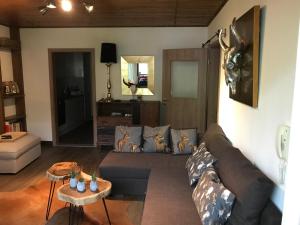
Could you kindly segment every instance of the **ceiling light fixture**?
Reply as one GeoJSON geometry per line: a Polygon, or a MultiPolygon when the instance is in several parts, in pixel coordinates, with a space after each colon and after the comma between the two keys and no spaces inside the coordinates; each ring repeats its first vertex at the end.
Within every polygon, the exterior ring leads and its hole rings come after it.
{"type": "Polygon", "coordinates": [[[91,13],[93,11],[94,7],[93,5],[88,4],[85,2],[83,2],[83,4],[88,13],[91,13]]]}
{"type": "Polygon", "coordinates": [[[61,6],[64,11],[68,12],[72,10],[72,4],[70,0],[62,0],[61,2],[61,6]]]}
{"type": "Polygon", "coordinates": [[[48,11],[48,10],[47,6],[43,6],[39,7],[39,10],[42,15],[45,15],[48,11]]]}
{"type": "Polygon", "coordinates": [[[55,9],[56,7],[55,0],[50,0],[47,5],[46,7],[51,9],[55,9]]]}
{"type": "MultiPolygon", "coordinates": [[[[57,4],[59,4],[61,9],[66,12],[70,12],[72,10],[74,1],[68,0],[45,0],[43,1],[47,3],[46,4],[39,7],[38,9],[42,15],[44,15],[50,10],[55,9],[57,8],[57,4]]],[[[94,3],[95,1],[96,0],[90,1],[92,0],[77,0],[78,4],[81,4],[89,14],[90,13],[94,10],[94,4],[91,3],[92,2],[94,3]]]]}

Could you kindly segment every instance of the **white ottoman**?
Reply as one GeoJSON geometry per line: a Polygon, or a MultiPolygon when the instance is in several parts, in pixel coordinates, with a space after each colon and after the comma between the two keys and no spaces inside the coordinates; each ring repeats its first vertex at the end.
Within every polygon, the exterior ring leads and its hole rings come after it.
{"type": "Polygon", "coordinates": [[[37,158],[41,155],[41,151],[40,138],[28,133],[27,135],[18,139],[13,142],[0,142],[0,173],[16,173],[22,169],[31,162],[37,158]]]}

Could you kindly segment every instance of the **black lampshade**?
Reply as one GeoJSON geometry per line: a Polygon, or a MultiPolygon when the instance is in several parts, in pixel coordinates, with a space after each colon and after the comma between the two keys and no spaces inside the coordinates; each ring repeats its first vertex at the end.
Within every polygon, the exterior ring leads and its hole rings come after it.
{"type": "Polygon", "coordinates": [[[101,63],[117,63],[116,48],[116,44],[112,43],[102,43],[101,50],[101,63]]]}

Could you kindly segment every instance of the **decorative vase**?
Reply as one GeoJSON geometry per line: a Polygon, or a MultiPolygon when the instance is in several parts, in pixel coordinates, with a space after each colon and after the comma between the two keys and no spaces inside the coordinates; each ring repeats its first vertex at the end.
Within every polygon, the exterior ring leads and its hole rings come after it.
{"type": "Polygon", "coordinates": [[[77,186],[77,191],[80,192],[84,192],[85,190],[85,182],[83,181],[78,181],[77,186]]]}
{"type": "Polygon", "coordinates": [[[92,192],[96,192],[98,189],[98,184],[96,180],[95,181],[91,180],[90,185],[90,189],[92,192]]]}
{"type": "Polygon", "coordinates": [[[77,187],[77,183],[78,183],[77,179],[74,177],[75,178],[70,178],[70,188],[75,189],[77,187]]]}

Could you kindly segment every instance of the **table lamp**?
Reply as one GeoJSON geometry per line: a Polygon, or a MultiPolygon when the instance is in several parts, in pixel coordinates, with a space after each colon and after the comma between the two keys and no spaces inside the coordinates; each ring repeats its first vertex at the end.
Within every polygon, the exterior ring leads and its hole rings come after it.
{"type": "Polygon", "coordinates": [[[102,43],[101,48],[101,63],[105,63],[107,67],[107,73],[108,77],[107,84],[107,96],[104,100],[105,102],[109,102],[113,101],[113,99],[111,95],[111,90],[110,71],[110,67],[113,63],[117,63],[116,50],[116,44],[112,43],[102,43]]]}

